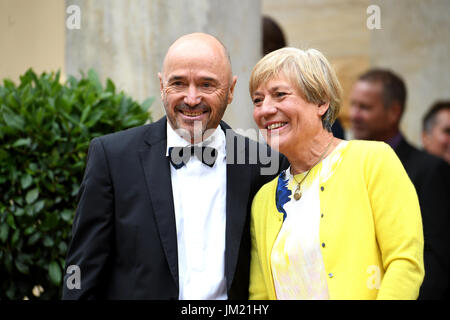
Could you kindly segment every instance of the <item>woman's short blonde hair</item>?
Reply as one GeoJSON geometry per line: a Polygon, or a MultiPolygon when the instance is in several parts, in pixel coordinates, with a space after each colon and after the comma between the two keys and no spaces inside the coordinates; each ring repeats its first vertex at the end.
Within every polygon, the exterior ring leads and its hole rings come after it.
{"type": "Polygon", "coordinates": [[[315,49],[309,49],[305,51],[295,48],[286,47],[272,52],[263,57],[254,67],[250,79],[249,88],[251,97],[256,89],[268,81],[275,78],[282,76],[286,77],[296,88],[305,100],[311,103],[320,105],[329,102],[329,108],[322,118],[323,127],[331,132],[331,127],[338,115],[341,101],[342,89],[334,70],[322,53],[315,49]]]}

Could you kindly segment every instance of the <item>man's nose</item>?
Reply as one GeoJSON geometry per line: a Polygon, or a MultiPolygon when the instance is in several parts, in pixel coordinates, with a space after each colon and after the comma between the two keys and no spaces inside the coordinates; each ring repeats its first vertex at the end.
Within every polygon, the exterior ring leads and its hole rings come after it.
{"type": "Polygon", "coordinates": [[[349,117],[351,121],[353,121],[360,118],[360,112],[358,107],[354,106],[351,105],[349,109],[349,117]]]}
{"type": "Polygon", "coordinates": [[[197,88],[195,85],[190,85],[188,88],[185,96],[184,99],[185,104],[186,104],[193,107],[197,105],[201,102],[201,97],[197,88]]]}

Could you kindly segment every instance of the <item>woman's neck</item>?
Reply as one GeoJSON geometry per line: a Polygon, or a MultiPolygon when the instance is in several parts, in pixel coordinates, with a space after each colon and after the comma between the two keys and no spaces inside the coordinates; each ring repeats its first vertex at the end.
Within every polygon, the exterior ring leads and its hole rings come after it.
{"type": "Polygon", "coordinates": [[[334,138],[332,133],[325,130],[325,131],[320,134],[316,136],[307,143],[301,145],[292,152],[292,154],[286,155],[291,165],[291,173],[295,175],[309,170],[331,153],[339,143],[341,139],[334,138]]]}

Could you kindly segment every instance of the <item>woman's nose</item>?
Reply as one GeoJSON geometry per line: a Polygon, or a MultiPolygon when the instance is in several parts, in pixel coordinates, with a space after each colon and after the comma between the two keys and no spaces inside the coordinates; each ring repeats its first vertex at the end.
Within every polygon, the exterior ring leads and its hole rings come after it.
{"type": "Polygon", "coordinates": [[[277,109],[273,100],[269,98],[265,98],[262,102],[261,107],[261,111],[263,115],[271,115],[276,113],[277,111],[277,109]]]}

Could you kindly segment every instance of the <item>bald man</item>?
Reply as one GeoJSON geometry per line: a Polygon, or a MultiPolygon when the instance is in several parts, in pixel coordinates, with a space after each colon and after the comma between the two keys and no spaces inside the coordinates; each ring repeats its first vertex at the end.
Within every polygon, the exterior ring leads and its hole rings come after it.
{"type": "Polygon", "coordinates": [[[249,256],[249,214],[252,198],[261,186],[275,177],[285,165],[266,176],[261,169],[273,166],[268,160],[279,163],[280,158],[265,145],[258,144],[233,132],[221,119],[227,107],[231,103],[236,83],[226,49],[217,39],[207,34],[196,33],[183,36],[173,43],[165,57],[162,70],[159,74],[161,94],[166,116],[154,123],[93,139],[90,145],[86,168],[79,194],[79,201],[73,225],[73,236],[67,256],[63,293],[65,299],[248,299],[249,256]],[[271,154],[262,161],[258,156],[271,154]]]}

